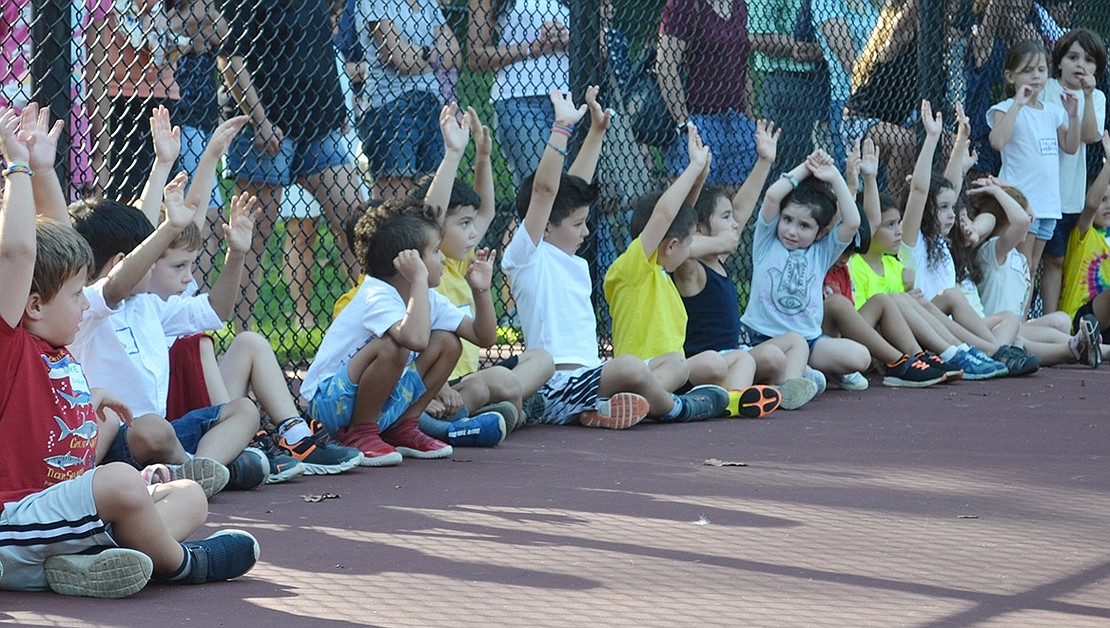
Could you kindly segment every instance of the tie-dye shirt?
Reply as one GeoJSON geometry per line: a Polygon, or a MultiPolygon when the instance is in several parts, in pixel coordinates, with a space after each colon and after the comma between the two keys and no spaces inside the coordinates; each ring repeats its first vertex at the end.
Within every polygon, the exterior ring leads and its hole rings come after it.
{"type": "Polygon", "coordinates": [[[1110,241],[1110,231],[1095,226],[1083,232],[1075,228],[1069,236],[1065,257],[1063,283],[1060,308],[1073,317],[1078,309],[1110,286],[1110,241]]]}

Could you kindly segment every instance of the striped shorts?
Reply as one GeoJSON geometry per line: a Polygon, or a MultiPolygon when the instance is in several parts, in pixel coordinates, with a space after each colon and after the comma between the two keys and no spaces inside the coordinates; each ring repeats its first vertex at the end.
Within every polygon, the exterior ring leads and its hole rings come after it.
{"type": "Polygon", "coordinates": [[[562,425],[574,423],[582,412],[597,409],[601,373],[603,365],[594,367],[583,367],[572,370],[557,370],[554,374],[541,388],[538,393],[544,401],[543,411],[536,417],[531,417],[530,422],[562,425]]]}
{"type": "Polygon", "coordinates": [[[0,515],[0,590],[31,591],[48,590],[44,568],[45,560],[51,556],[77,554],[93,549],[118,546],[110,535],[109,526],[98,517],[93,496],[94,468],[73,479],[61,482],[24,498],[17,502],[6,503],[0,515]]]}

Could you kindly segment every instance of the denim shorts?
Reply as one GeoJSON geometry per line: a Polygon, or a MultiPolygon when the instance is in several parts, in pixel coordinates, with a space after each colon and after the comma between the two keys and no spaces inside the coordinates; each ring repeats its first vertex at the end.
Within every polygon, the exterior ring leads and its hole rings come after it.
{"type": "Polygon", "coordinates": [[[518,187],[524,179],[531,175],[537,168],[546,146],[554,119],[554,109],[548,95],[510,98],[493,102],[495,114],[497,142],[502,154],[505,158],[511,174],[514,187],[518,187]]]}
{"type": "Polygon", "coordinates": [[[435,171],[444,154],[443,139],[438,123],[441,106],[438,95],[425,92],[410,92],[380,107],[368,109],[360,117],[356,126],[371,172],[378,177],[408,177],[413,178],[435,171]]]}
{"type": "MultiPolygon", "coordinates": [[[[309,416],[318,421],[333,435],[337,434],[339,429],[350,425],[358,385],[351,381],[345,361],[335,374],[321,381],[308,407],[309,416]]],[[[413,362],[410,362],[382,409],[381,417],[377,420],[380,430],[384,431],[394,424],[401,416],[426,390],[422,379],[413,362]]]]}
{"type": "MultiPolygon", "coordinates": [[[[187,171],[191,182],[194,178],[200,160],[211,136],[209,132],[195,127],[187,126],[181,126],[181,148],[179,158],[179,170],[187,171]]],[[[213,184],[212,194],[209,203],[209,208],[220,208],[224,205],[218,179],[213,184]]]]}
{"type": "MultiPolygon", "coordinates": [[[[739,344],[741,348],[751,349],[773,338],[763,334],[742,323],[741,322],[740,329],[739,344]]],[[[808,347],[811,352],[817,343],[821,340],[830,337],[823,333],[811,339],[806,339],[808,347]]]]}
{"type": "Polygon", "coordinates": [[[228,176],[232,178],[267,184],[284,186],[301,177],[320,173],[354,162],[343,135],[337,130],[321,138],[313,140],[295,140],[288,137],[282,140],[279,152],[275,156],[258,149],[254,144],[254,130],[249,124],[234,139],[227,153],[228,176]]]}
{"type": "MultiPolygon", "coordinates": [[[[691,114],[690,119],[697,127],[704,144],[710,148],[713,156],[711,168],[706,182],[711,185],[728,186],[739,186],[745,181],[757,158],[755,147],[756,125],[745,114],[737,110],[727,110],[711,114],[691,114]]],[[[665,154],[665,165],[667,176],[674,178],[681,174],[689,162],[686,137],[684,135],[672,141],[665,154]]]]}
{"type": "Polygon", "coordinates": [[[1065,255],[1068,240],[1071,232],[1075,227],[1081,214],[1070,214],[1064,213],[1061,218],[1057,220],[1052,237],[1045,246],[1044,253],[1051,256],[1062,257],[1065,255]]]}
{"type": "MultiPolygon", "coordinates": [[[[1029,233],[1033,235],[1037,240],[1048,241],[1052,238],[1056,225],[1058,219],[1040,218],[1036,218],[1033,222],[1030,228],[1029,233]]],[[[1066,247],[1066,239],[1065,244],[1066,247]]]]}

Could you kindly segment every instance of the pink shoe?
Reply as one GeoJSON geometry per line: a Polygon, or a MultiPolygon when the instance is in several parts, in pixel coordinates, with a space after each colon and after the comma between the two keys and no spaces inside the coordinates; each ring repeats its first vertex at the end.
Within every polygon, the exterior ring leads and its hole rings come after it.
{"type": "Polygon", "coordinates": [[[419,430],[419,417],[402,418],[380,435],[384,441],[395,447],[401,456],[425,459],[446,458],[454,452],[452,446],[426,435],[419,430]]]}
{"type": "Polygon", "coordinates": [[[376,422],[348,428],[341,428],[338,432],[338,437],[340,444],[357,449],[363,453],[363,459],[360,466],[394,466],[402,463],[402,455],[395,449],[384,441],[379,434],[379,428],[376,422]]]}

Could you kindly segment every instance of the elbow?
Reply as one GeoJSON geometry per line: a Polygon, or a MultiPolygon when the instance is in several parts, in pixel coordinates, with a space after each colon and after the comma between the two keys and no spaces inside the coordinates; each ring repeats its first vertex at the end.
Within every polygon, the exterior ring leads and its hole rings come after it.
{"type": "Polygon", "coordinates": [[[1001,151],[1005,147],[1008,142],[1004,141],[1000,138],[996,137],[993,133],[989,136],[989,142],[991,147],[996,151],[1001,151]]]}
{"type": "Polygon", "coordinates": [[[490,69],[490,64],[487,55],[480,53],[475,53],[467,56],[466,65],[471,72],[484,72],[490,69]]]}
{"type": "Polygon", "coordinates": [[[414,352],[422,352],[427,350],[430,342],[430,334],[404,334],[397,338],[397,342],[404,348],[414,352]]]}

